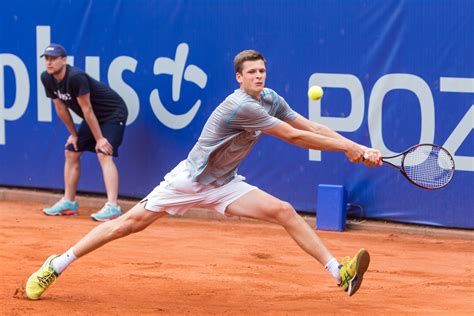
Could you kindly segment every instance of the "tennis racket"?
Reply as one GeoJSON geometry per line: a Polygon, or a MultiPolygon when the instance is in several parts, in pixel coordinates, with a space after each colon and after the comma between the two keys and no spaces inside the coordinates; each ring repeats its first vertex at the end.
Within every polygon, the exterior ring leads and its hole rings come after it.
{"type": "MultiPolygon", "coordinates": [[[[388,165],[400,171],[405,178],[415,185],[424,189],[432,190],[442,188],[448,185],[454,176],[455,168],[455,163],[450,153],[441,146],[433,144],[418,144],[397,155],[386,157],[382,157],[382,161],[388,165]]],[[[368,154],[364,153],[364,158],[368,158],[368,154]]]]}

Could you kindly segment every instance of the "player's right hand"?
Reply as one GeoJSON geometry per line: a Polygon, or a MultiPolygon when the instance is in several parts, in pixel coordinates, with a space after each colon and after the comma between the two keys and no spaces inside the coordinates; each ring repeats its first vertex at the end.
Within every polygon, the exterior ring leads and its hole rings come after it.
{"type": "Polygon", "coordinates": [[[71,144],[72,144],[73,147],[75,151],[78,151],[77,143],[78,139],[77,135],[70,135],[68,138],[66,143],[65,146],[66,147],[71,144]]]}

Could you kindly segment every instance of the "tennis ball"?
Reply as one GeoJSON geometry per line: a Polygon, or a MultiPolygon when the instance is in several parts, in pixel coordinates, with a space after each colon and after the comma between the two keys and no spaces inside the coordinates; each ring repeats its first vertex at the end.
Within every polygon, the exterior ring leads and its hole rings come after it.
{"type": "Polygon", "coordinates": [[[313,85],[315,86],[311,86],[308,91],[308,95],[309,99],[314,100],[319,100],[323,95],[323,89],[319,86],[313,85]]]}

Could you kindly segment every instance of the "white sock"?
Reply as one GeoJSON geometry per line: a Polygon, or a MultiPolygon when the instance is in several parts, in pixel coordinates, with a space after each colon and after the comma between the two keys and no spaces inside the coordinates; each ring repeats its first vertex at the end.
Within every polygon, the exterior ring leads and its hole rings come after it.
{"type": "Polygon", "coordinates": [[[337,260],[333,257],[325,266],[325,268],[332,276],[339,284],[341,280],[341,278],[339,272],[339,264],[337,260]]]}
{"type": "Polygon", "coordinates": [[[67,252],[54,259],[53,259],[51,263],[53,268],[56,273],[61,274],[71,263],[77,259],[77,258],[73,252],[72,248],[70,248],[67,252]]]}

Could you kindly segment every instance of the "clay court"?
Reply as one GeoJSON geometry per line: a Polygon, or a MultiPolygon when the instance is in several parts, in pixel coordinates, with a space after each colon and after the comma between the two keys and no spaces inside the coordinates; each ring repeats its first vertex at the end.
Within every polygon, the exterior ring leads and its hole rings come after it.
{"type": "Polygon", "coordinates": [[[440,238],[421,232],[413,234],[387,230],[379,231],[350,228],[347,232],[318,232],[337,258],[355,253],[361,245],[368,249],[371,255],[371,263],[362,287],[355,296],[349,297],[340,291],[321,266],[296,246],[283,229],[275,225],[252,221],[184,218],[164,218],[155,223],[145,231],[111,243],[74,263],[38,301],[30,301],[22,297],[22,287],[30,274],[35,271],[50,254],[63,252],[98,223],[87,218],[92,209],[82,209],[82,215],[73,217],[47,217],[40,212],[46,203],[1,200],[0,205],[0,266],[3,277],[0,302],[3,315],[111,315],[190,314],[211,315],[230,314],[243,315],[350,314],[369,315],[392,314],[422,314],[465,315],[474,312],[473,238],[469,233],[454,237],[444,234],[440,238]]]}

